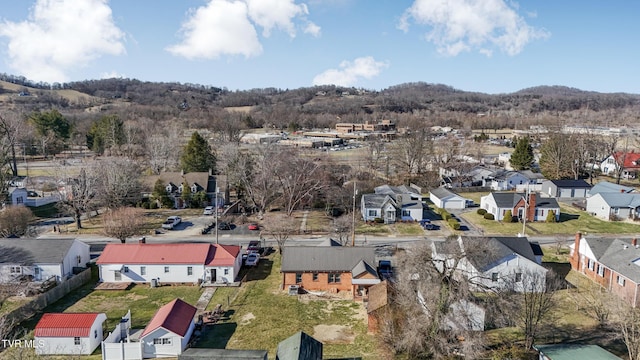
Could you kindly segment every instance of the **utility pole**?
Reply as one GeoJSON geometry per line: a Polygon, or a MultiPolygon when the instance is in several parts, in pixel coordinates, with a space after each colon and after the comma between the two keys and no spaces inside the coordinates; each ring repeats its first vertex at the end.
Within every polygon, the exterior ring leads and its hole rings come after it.
{"type": "Polygon", "coordinates": [[[522,234],[521,232],[522,237],[526,237],[526,226],[527,214],[527,210],[529,198],[529,187],[527,186],[523,200],[524,200],[524,210],[523,223],[522,234]]]}
{"type": "Polygon", "coordinates": [[[219,209],[218,202],[218,195],[219,189],[216,185],[215,200],[215,244],[219,244],[218,239],[218,214],[219,209]]]}
{"type": "Polygon", "coordinates": [[[353,185],[353,197],[352,216],[352,246],[355,246],[355,219],[356,199],[357,191],[356,187],[356,183],[354,180],[353,185]]]}

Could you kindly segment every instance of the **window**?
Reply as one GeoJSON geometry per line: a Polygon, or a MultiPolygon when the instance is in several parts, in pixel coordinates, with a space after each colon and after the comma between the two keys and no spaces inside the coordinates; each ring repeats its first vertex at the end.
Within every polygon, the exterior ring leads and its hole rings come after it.
{"type": "Polygon", "coordinates": [[[24,200],[22,196],[20,196],[16,198],[16,203],[19,204],[23,204],[24,202],[24,200]]]}
{"type": "Polygon", "coordinates": [[[604,277],[604,268],[603,266],[599,264],[598,266],[598,270],[597,272],[599,276],[604,277]]]}
{"type": "Polygon", "coordinates": [[[187,266],[187,275],[189,276],[193,275],[193,267],[189,266],[188,268],[187,266]]]}
{"type": "Polygon", "coordinates": [[[498,281],[498,273],[492,273],[491,276],[492,281],[494,282],[498,281]]]}
{"type": "Polygon", "coordinates": [[[13,274],[21,274],[22,270],[20,266],[11,266],[10,269],[10,273],[13,274]]]}
{"type": "Polygon", "coordinates": [[[162,344],[165,345],[171,345],[171,339],[169,338],[163,338],[162,340],[162,344]]]}
{"type": "Polygon", "coordinates": [[[129,271],[129,270],[128,266],[124,266],[123,271],[123,272],[128,273],[129,271]]]}
{"type": "Polygon", "coordinates": [[[34,275],[38,276],[39,274],[40,276],[40,269],[39,267],[35,267],[34,270],[34,275]]]}
{"type": "Polygon", "coordinates": [[[625,281],[624,277],[623,277],[619,275],[617,277],[617,281],[618,285],[623,286],[625,286],[625,281]]]}
{"type": "Polygon", "coordinates": [[[302,281],[302,273],[296,273],[295,276],[295,282],[297,283],[301,283],[302,281]]]}
{"type": "Polygon", "coordinates": [[[169,338],[154,338],[153,340],[153,344],[156,345],[171,345],[171,339],[169,338]]]}
{"type": "Polygon", "coordinates": [[[515,276],[515,282],[522,282],[522,273],[516,273],[515,276]]]}
{"type": "Polygon", "coordinates": [[[74,345],[80,345],[81,343],[80,341],[80,337],[74,337],[74,345]]]}
{"type": "Polygon", "coordinates": [[[118,281],[122,280],[121,272],[119,271],[115,271],[114,273],[114,277],[115,281],[118,281]]]}
{"type": "Polygon", "coordinates": [[[230,269],[226,268],[224,270],[224,275],[229,275],[229,270],[230,269]]]}
{"type": "Polygon", "coordinates": [[[98,337],[98,333],[97,330],[94,330],[94,338],[97,338],[98,337]]]}
{"type": "Polygon", "coordinates": [[[169,273],[169,268],[170,270],[169,266],[165,266],[164,269],[164,273],[169,273]]]}
{"type": "Polygon", "coordinates": [[[314,281],[318,281],[318,274],[319,273],[315,272],[312,275],[312,280],[314,281]]]}
{"type": "Polygon", "coordinates": [[[377,211],[375,210],[368,210],[368,216],[377,216],[377,211]]]}
{"type": "Polygon", "coordinates": [[[411,214],[409,210],[402,210],[402,216],[410,216],[411,214]]]}
{"type": "Polygon", "coordinates": [[[587,266],[589,270],[593,271],[595,266],[595,262],[591,259],[588,259],[588,261],[587,266]]]}
{"type": "Polygon", "coordinates": [[[141,266],[140,269],[140,274],[142,275],[146,275],[146,268],[145,266],[141,266]]]}
{"type": "Polygon", "coordinates": [[[341,281],[340,276],[342,275],[339,273],[329,273],[328,278],[328,282],[331,283],[340,283],[341,281]]]}

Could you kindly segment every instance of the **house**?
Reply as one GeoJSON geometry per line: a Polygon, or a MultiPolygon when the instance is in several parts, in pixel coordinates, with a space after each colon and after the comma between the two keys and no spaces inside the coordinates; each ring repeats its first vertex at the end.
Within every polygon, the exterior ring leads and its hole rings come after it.
{"type": "Polygon", "coordinates": [[[541,193],[554,198],[565,198],[586,197],[588,192],[592,188],[584,179],[579,179],[577,180],[547,180],[542,183],[542,189],[541,193]]]}
{"type": "Polygon", "coordinates": [[[536,291],[543,289],[547,270],[538,262],[539,258],[536,254],[536,244],[530,243],[526,237],[464,237],[460,236],[456,239],[450,239],[440,242],[432,242],[432,253],[437,266],[442,267],[443,262],[449,262],[458,259],[456,271],[458,276],[462,276],[471,281],[472,290],[479,291],[490,289],[508,289],[519,292],[536,291]]]}
{"type": "Polygon", "coordinates": [[[103,331],[102,326],[107,317],[104,313],[45,313],[38,322],[34,331],[34,340],[37,345],[35,349],[37,355],[90,355],[100,344],[103,338],[103,331]]]}
{"type": "Polygon", "coordinates": [[[597,345],[587,344],[578,344],[573,343],[569,344],[560,344],[538,345],[534,345],[533,349],[538,352],[538,360],[559,360],[572,359],[605,360],[621,360],[621,358],[604,349],[597,345]]]}
{"type": "Polygon", "coordinates": [[[58,282],[64,281],[70,277],[79,270],[85,269],[90,260],[89,245],[76,239],[28,239],[0,239],[0,283],[5,283],[26,280],[37,282],[51,280],[58,282]]]}
{"type": "Polygon", "coordinates": [[[603,174],[610,176],[616,177],[620,174],[620,178],[629,179],[633,179],[637,177],[638,172],[640,169],[640,153],[633,152],[615,152],[603,160],[600,164],[600,169],[603,174]]]}
{"type": "Polygon", "coordinates": [[[323,344],[304,332],[300,331],[279,343],[277,349],[276,356],[276,360],[322,360],[323,352],[323,344]]]}
{"type": "Polygon", "coordinates": [[[614,294],[633,307],[640,305],[640,246],[636,239],[626,240],[611,238],[585,238],[578,232],[574,239],[574,243],[570,247],[570,263],[572,269],[584,275],[605,289],[614,294]]]}
{"type": "Polygon", "coordinates": [[[586,199],[586,211],[594,216],[607,221],[614,220],[621,220],[630,219],[635,220],[640,218],[640,194],[636,193],[610,193],[602,192],[590,197],[586,199]]]}
{"type": "Polygon", "coordinates": [[[515,189],[517,185],[534,184],[535,182],[531,183],[532,180],[530,179],[521,172],[515,171],[502,170],[497,172],[492,176],[486,180],[486,184],[494,191],[502,191],[511,190],[515,189]]]}
{"type": "Polygon", "coordinates": [[[400,220],[405,221],[418,221],[423,220],[424,206],[420,187],[403,185],[398,187],[385,185],[374,188],[374,194],[363,194],[361,201],[361,212],[364,221],[374,221],[378,218],[383,219],[385,224],[390,224],[400,220]]]}
{"type": "Polygon", "coordinates": [[[443,187],[439,187],[430,191],[430,199],[436,207],[447,209],[465,209],[469,200],[466,199],[454,193],[443,187]]]}
{"type": "Polygon", "coordinates": [[[592,187],[587,194],[587,197],[593,196],[602,193],[631,193],[636,192],[636,189],[632,187],[617,184],[606,181],[601,181],[592,187]]]}
{"type": "Polygon", "coordinates": [[[379,283],[371,286],[368,291],[369,293],[369,300],[366,306],[368,323],[368,331],[371,333],[376,333],[379,329],[379,325],[383,311],[391,301],[391,297],[389,284],[387,280],[384,280],[379,283]]]}
{"type": "Polygon", "coordinates": [[[469,165],[474,166],[467,170],[455,169],[450,169],[440,168],[439,173],[442,178],[442,185],[449,188],[462,187],[480,186],[484,187],[487,186],[487,181],[493,177],[497,171],[496,169],[492,169],[482,165],[474,165],[472,161],[469,165]]]}
{"type": "Polygon", "coordinates": [[[147,194],[151,194],[157,180],[160,179],[165,186],[166,191],[175,202],[175,207],[180,208],[186,206],[182,202],[181,195],[184,189],[183,188],[185,181],[190,187],[190,191],[194,194],[198,192],[205,192],[209,201],[212,202],[216,195],[216,189],[218,189],[218,202],[224,204],[229,197],[229,190],[226,186],[225,176],[213,175],[211,171],[207,172],[182,172],[163,172],[158,175],[149,176],[144,179],[144,183],[147,189],[147,194]]]}
{"type": "Polygon", "coordinates": [[[58,193],[52,193],[48,195],[44,196],[39,195],[36,191],[28,190],[23,187],[11,187],[8,189],[11,205],[24,205],[28,207],[37,207],[46,205],[52,203],[58,203],[61,199],[61,195],[58,193]]]}
{"type": "Polygon", "coordinates": [[[230,360],[268,360],[268,351],[264,350],[248,350],[226,349],[200,348],[187,348],[183,353],[178,356],[178,360],[209,360],[213,359],[230,360]]]}
{"type": "Polygon", "coordinates": [[[242,264],[242,255],[240,251],[240,246],[203,243],[150,244],[137,243],[135,244],[107,244],[97,262],[99,268],[101,282],[163,283],[231,283],[235,281],[242,264]]]}
{"type": "Polygon", "coordinates": [[[526,221],[545,221],[550,211],[556,215],[556,222],[560,218],[560,208],[556,200],[552,198],[540,198],[534,193],[528,194],[528,201],[525,201],[525,193],[501,192],[493,192],[488,195],[481,197],[481,202],[480,207],[489,213],[493,214],[496,221],[501,221],[508,210],[519,219],[525,218],[525,209],[526,211],[526,221]]]}
{"type": "Polygon", "coordinates": [[[140,336],[143,358],[175,357],[181,354],[186,348],[193,333],[195,326],[194,318],[197,310],[195,307],[179,299],[175,299],[158,310],[140,336]]]}
{"type": "Polygon", "coordinates": [[[315,291],[335,293],[347,291],[352,293],[354,299],[366,296],[369,287],[380,282],[375,266],[375,249],[371,247],[313,246],[289,246],[284,249],[281,268],[284,290],[292,286],[298,286],[307,291],[315,291]]]}

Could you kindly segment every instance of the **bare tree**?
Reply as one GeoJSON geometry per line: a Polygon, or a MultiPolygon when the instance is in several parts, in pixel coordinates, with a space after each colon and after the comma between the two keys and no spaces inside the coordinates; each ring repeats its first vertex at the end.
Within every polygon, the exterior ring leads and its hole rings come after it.
{"type": "Polygon", "coordinates": [[[431,135],[427,129],[418,129],[410,132],[395,142],[391,147],[390,155],[393,162],[399,170],[401,176],[406,177],[412,177],[421,173],[425,170],[425,164],[428,157],[432,152],[433,145],[431,141],[431,135]]]}
{"type": "Polygon", "coordinates": [[[175,150],[180,147],[177,136],[168,136],[156,134],[149,137],[145,143],[146,145],[146,152],[151,169],[153,173],[158,174],[163,171],[167,171],[175,168],[178,164],[179,152],[175,150]]]}
{"type": "Polygon", "coordinates": [[[246,193],[247,197],[256,208],[261,218],[264,213],[280,196],[277,180],[275,176],[275,162],[280,150],[274,144],[264,144],[258,146],[246,161],[253,164],[253,172],[241,172],[240,184],[246,193]]]}
{"type": "Polygon", "coordinates": [[[352,231],[353,226],[352,215],[343,215],[333,219],[333,226],[332,231],[335,235],[339,243],[344,246],[348,244],[352,231]]]}
{"type": "Polygon", "coordinates": [[[588,285],[569,290],[569,294],[576,304],[576,307],[585,311],[585,313],[597,321],[600,327],[604,327],[608,325],[613,311],[611,304],[616,302],[614,298],[600,285],[595,283],[591,283],[588,285]]]}
{"type": "Polygon", "coordinates": [[[0,213],[0,234],[4,237],[11,235],[22,236],[27,234],[30,224],[33,219],[33,214],[30,209],[24,206],[9,206],[0,213]]]}
{"type": "Polygon", "coordinates": [[[123,206],[135,204],[141,197],[142,187],[140,181],[140,176],[141,172],[140,167],[136,162],[127,158],[115,157],[108,157],[100,160],[100,166],[95,169],[97,173],[97,199],[100,203],[108,208],[117,208],[123,206]]]}
{"type": "Polygon", "coordinates": [[[8,158],[13,177],[18,175],[17,169],[16,148],[21,140],[21,137],[25,134],[28,127],[25,120],[20,118],[19,114],[13,113],[5,113],[4,115],[0,115],[0,136],[2,136],[2,140],[0,144],[2,148],[0,151],[4,154],[3,158],[8,158]]]}
{"type": "Polygon", "coordinates": [[[103,232],[107,236],[119,239],[121,243],[125,243],[127,238],[134,236],[143,234],[144,232],[146,223],[144,210],[138,208],[126,207],[121,207],[123,208],[112,209],[106,212],[103,216],[103,223],[104,227],[103,232]]]}
{"type": "Polygon", "coordinates": [[[63,210],[71,213],[74,217],[78,229],[82,228],[81,218],[83,214],[87,213],[95,209],[97,205],[96,191],[98,184],[98,179],[92,168],[87,169],[82,168],[77,176],[68,175],[63,175],[62,180],[65,185],[59,190],[61,200],[58,204],[63,210]]]}
{"type": "Polygon", "coordinates": [[[326,187],[325,178],[322,173],[322,167],[312,159],[302,156],[294,151],[289,149],[280,153],[275,164],[276,169],[275,174],[282,196],[282,201],[287,215],[291,216],[296,209],[306,201],[310,200],[321,190],[326,187]]]}
{"type": "Polygon", "coordinates": [[[279,253],[283,253],[285,244],[291,235],[298,233],[299,230],[297,221],[293,218],[279,213],[264,224],[264,229],[260,235],[268,235],[276,241],[279,253]]]}
{"type": "Polygon", "coordinates": [[[620,331],[621,340],[623,341],[627,349],[630,360],[640,360],[640,308],[633,308],[619,300],[614,302],[614,308],[615,316],[613,320],[614,327],[620,331]]]}

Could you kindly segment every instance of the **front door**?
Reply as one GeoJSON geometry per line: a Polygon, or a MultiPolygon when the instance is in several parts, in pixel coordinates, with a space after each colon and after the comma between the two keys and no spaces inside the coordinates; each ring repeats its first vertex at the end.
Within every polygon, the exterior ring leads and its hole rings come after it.
{"type": "Polygon", "coordinates": [[[216,269],[211,269],[211,281],[212,283],[217,281],[217,278],[216,269]]]}
{"type": "Polygon", "coordinates": [[[115,281],[121,281],[122,277],[121,279],[121,272],[119,271],[115,271],[114,276],[115,281]]]}

